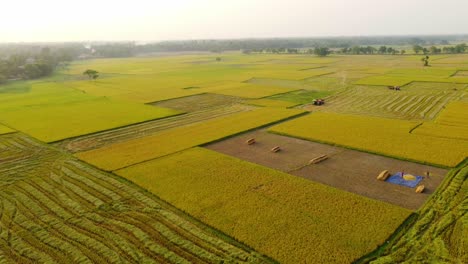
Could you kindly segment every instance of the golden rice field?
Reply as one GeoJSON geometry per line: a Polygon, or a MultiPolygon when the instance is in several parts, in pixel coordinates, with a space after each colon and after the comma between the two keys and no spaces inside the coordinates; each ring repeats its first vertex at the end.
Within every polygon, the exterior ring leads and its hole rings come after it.
{"type": "Polygon", "coordinates": [[[156,194],[163,199],[203,221],[271,256],[282,263],[349,263],[380,245],[411,212],[407,209],[363,197],[257,165],[202,148],[195,148],[158,159],[146,162],[117,171],[116,174],[123,176],[156,194]]]}
{"type": "MultiPolygon", "coordinates": [[[[76,61],[49,78],[0,85],[0,253],[0,263],[277,263],[344,263],[374,261],[378,263],[425,262],[466,262],[466,225],[463,200],[466,196],[466,158],[468,154],[468,78],[467,55],[431,55],[431,67],[422,67],[421,55],[331,55],[324,58],[308,55],[226,53],[138,58],[100,59],[76,61]],[[343,191],[301,178],[201,148],[205,144],[270,125],[269,132],[346,147],[412,161],[453,168],[439,189],[426,189],[429,198],[424,206],[414,212],[397,206],[343,191]],[[87,68],[100,72],[98,80],[89,80],[82,74],[87,68]],[[311,106],[315,98],[326,98],[324,106],[311,106]],[[389,85],[401,85],[401,91],[388,90],[389,85]]],[[[347,166],[330,157],[326,162],[345,172],[347,166]]],[[[289,155],[288,144],[278,153],[267,153],[271,155],[289,155]]],[[[413,189],[403,187],[398,191],[415,193],[413,189]]],[[[374,162],[369,158],[358,164],[374,162]]],[[[264,144],[260,139],[253,147],[264,144]]],[[[267,152],[273,147],[262,145],[267,152]]]]}
{"type": "Polygon", "coordinates": [[[9,133],[14,132],[14,130],[6,126],[0,124],[0,134],[5,134],[9,133]]]}
{"type": "Polygon", "coordinates": [[[412,133],[422,135],[432,136],[440,138],[450,138],[464,140],[468,140],[468,103],[464,102],[452,102],[445,108],[433,122],[425,122],[420,126],[415,129],[412,133]]]}
{"type": "Polygon", "coordinates": [[[445,138],[437,138],[414,134],[410,134],[411,130],[420,124],[415,121],[409,121],[372,117],[327,113],[313,113],[272,127],[269,131],[280,134],[316,141],[334,144],[384,155],[416,161],[450,167],[454,167],[465,159],[468,155],[468,141],[445,138]]]}
{"type": "Polygon", "coordinates": [[[259,127],[305,113],[301,110],[294,110],[275,108],[261,108],[252,111],[231,115],[221,119],[212,120],[197,124],[165,130],[146,137],[128,140],[123,142],[109,145],[98,149],[77,153],[76,156],[81,159],[107,171],[111,171],[125,167],[137,163],[153,159],[196,146],[204,144],[259,127]]]}
{"type": "Polygon", "coordinates": [[[0,193],[0,263],[223,263],[270,263],[269,259],[196,221],[137,186],[114,175],[104,173],[76,160],[71,156],[52,148],[22,134],[14,133],[0,136],[0,185],[2,189],[0,193]]]}

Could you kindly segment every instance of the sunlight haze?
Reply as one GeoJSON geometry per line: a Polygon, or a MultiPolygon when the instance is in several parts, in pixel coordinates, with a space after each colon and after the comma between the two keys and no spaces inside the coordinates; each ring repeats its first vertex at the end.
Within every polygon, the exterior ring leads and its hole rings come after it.
{"type": "Polygon", "coordinates": [[[463,0],[430,1],[418,0],[409,1],[399,0],[394,1],[358,0],[343,1],[339,0],[293,0],[287,1],[269,0],[225,0],[221,1],[199,0],[184,0],[162,1],[139,0],[95,1],[86,0],[76,1],[44,0],[45,1],[21,0],[3,2],[1,6],[3,11],[0,17],[0,42],[56,41],[107,40],[128,40],[147,41],[181,39],[292,37],[335,36],[433,34],[459,34],[466,33],[468,2],[463,0]]]}

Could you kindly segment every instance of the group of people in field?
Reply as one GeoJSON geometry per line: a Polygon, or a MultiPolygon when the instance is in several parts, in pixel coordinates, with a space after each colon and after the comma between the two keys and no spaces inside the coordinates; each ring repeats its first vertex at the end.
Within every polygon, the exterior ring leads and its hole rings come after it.
{"type": "MultiPolygon", "coordinates": [[[[430,175],[430,173],[431,172],[427,171],[425,173],[425,178],[429,179],[430,175]]],[[[403,169],[400,173],[400,176],[402,179],[405,174],[403,169]]]]}
{"type": "Polygon", "coordinates": [[[401,91],[400,90],[400,86],[388,86],[388,89],[393,90],[401,91]]]}

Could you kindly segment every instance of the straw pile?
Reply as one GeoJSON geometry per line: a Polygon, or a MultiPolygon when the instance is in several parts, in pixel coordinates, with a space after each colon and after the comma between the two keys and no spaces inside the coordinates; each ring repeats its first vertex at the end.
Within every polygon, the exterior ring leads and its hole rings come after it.
{"type": "Polygon", "coordinates": [[[257,141],[253,138],[248,139],[246,142],[249,146],[250,145],[257,143],[255,142],[257,141]]]}
{"type": "Polygon", "coordinates": [[[316,164],[325,160],[329,158],[328,157],[327,155],[322,155],[320,156],[315,158],[309,161],[309,164],[316,164]]]}
{"type": "Polygon", "coordinates": [[[271,149],[271,152],[275,153],[280,151],[281,150],[279,146],[275,146],[275,147],[271,149]]]}
{"type": "Polygon", "coordinates": [[[416,194],[417,193],[423,193],[425,188],[425,186],[423,185],[421,185],[419,186],[415,189],[416,194]]]}
{"type": "Polygon", "coordinates": [[[390,174],[388,170],[385,170],[381,172],[377,177],[378,180],[385,181],[390,175],[390,174]]]}

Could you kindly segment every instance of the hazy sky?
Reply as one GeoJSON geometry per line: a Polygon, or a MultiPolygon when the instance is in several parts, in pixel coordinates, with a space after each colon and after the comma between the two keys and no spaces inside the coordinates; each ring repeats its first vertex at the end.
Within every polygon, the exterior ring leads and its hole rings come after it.
{"type": "Polygon", "coordinates": [[[424,34],[445,34],[468,33],[468,0],[163,0],[12,0],[0,0],[0,42],[33,41],[117,40],[141,40],[145,41],[175,39],[289,37],[325,36],[391,35],[424,34]]]}

